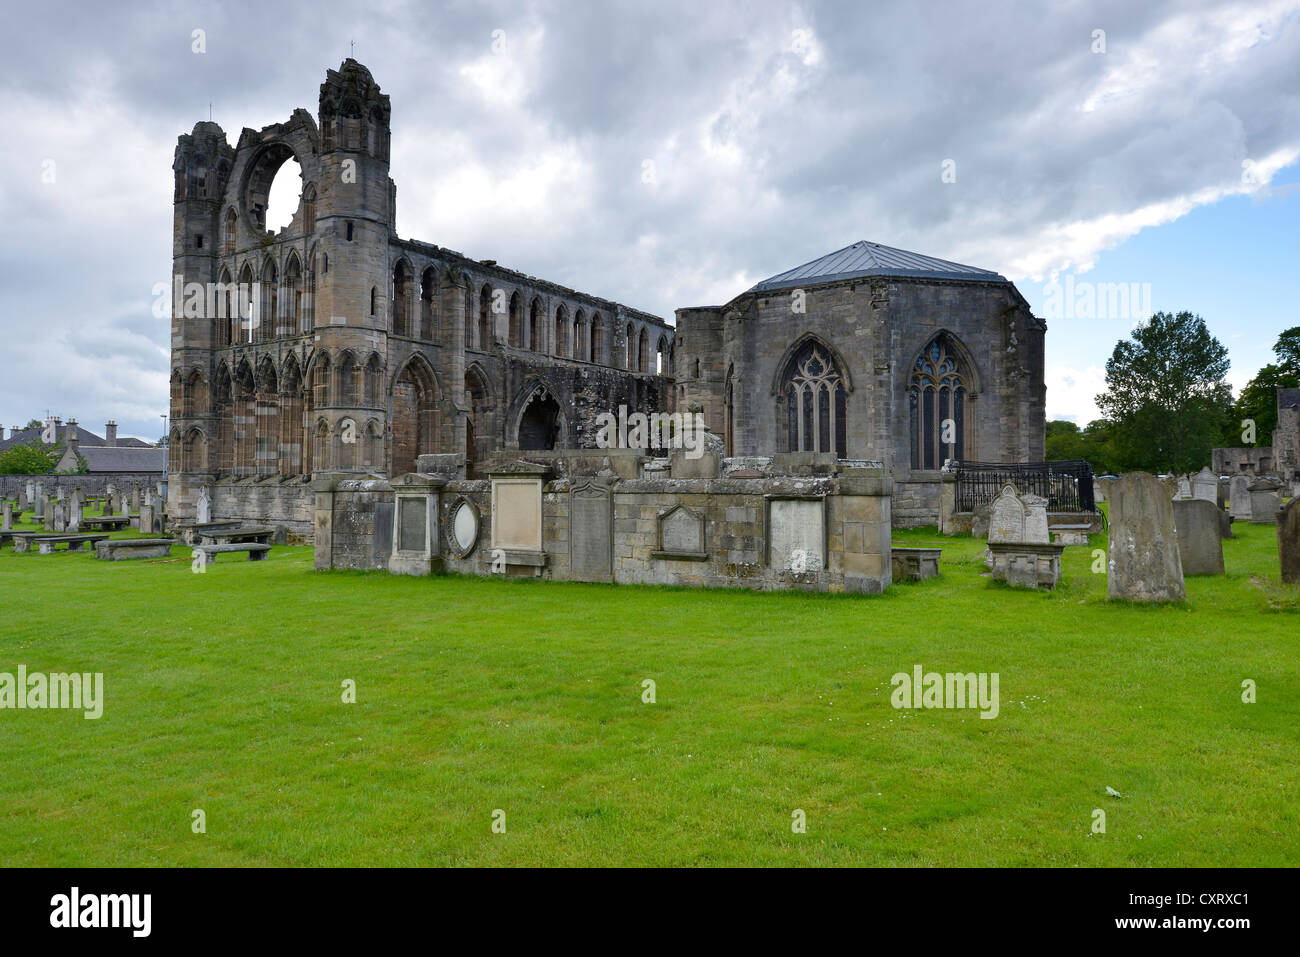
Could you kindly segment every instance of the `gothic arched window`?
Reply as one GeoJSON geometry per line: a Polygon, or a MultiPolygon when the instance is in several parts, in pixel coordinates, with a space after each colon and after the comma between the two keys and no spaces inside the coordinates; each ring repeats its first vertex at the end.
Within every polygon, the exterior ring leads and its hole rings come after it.
{"type": "Polygon", "coordinates": [[[835,452],[839,458],[847,458],[847,384],[839,367],[822,345],[810,340],[797,352],[788,365],[783,389],[786,405],[788,451],[835,452]]]}
{"type": "Polygon", "coordinates": [[[964,430],[966,401],[969,390],[958,353],[945,334],[940,334],[927,345],[914,363],[909,388],[911,451],[911,468],[931,470],[941,468],[946,459],[961,460],[965,454],[964,430]]]}

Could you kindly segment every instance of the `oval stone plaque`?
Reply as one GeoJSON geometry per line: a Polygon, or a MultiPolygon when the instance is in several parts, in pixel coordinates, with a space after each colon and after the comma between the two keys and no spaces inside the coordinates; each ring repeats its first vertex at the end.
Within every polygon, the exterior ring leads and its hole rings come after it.
{"type": "Polygon", "coordinates": [[[474,549],[480,530],[480,518],[478,510],[468,499],[461,499],[452,509],[450,519],[450,535],[451,543],[461,558],[467,555],[474,549]]]}

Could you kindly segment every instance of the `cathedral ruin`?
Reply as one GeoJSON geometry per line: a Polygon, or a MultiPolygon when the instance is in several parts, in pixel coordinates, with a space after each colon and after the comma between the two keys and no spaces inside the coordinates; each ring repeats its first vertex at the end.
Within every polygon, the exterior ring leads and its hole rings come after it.
{"type": "MultiPolygon", "coordinates": [[[[1045,441],[1044,328],[1012,283],[996,273],[862,241],[761,282],[724,305],[677,309],[676,322],[395,233],[396,186],[389,175],[391,105],[365,66],[350,58],[320,86],[318,115],[297,108],[286,122],[242,132],[233,148],[217,123],[200,121],[175,149],[174,275],[178,290],[207,289],[196,301],[179,292],[173,309],[169,513],[180,521],[195,517],[200,490],[215,515],[283,524],[306,540],[313,534],[313,477],[384,481],[436,468],[454,480],[475,481],[506,461],[561,461],[597,449],[597,421],[621,410],[702,416],[711,436],[713,478],[742,473],[833,476],[847,468],[875,468],[888,477],[894,524],[935,524],[942,510],[944,465],[951,460],[1042,461],[1045,441]],[[268,232],[266,214],[271,182],[290,157],[302,170],[302,195],[289,226],[268,232]]],[[[586,454],[604,473],[643,478],[652,453],[638,466],[586,454]]]]}

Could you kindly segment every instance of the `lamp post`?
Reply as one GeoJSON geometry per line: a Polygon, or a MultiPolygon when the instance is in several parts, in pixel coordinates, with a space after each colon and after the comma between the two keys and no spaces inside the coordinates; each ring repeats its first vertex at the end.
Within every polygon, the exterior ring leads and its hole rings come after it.
{"type": "Polygon", "coordinates": [[[161,444],[164,448],[168,446],[167,422],[168,415],[165,413],[160,415],[160,417],[163,421],[163,426],[161,444]]]}

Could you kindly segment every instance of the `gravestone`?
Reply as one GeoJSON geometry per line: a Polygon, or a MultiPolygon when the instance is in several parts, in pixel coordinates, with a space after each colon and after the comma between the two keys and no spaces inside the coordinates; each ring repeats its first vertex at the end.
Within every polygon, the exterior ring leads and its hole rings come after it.
{"type": "Polygon", "coordinates": [[[1220,535],[1221,539],[1235,539],[1236,537],[1232,530],[1232,520],[1230,514],[1221,507],[1218,508],[1220,527],[1220,535]]]}
{"type": "Polygon", "coordinates": [[[1272,524],[1281,505],[1280,490],[1283,484],[1276,479],[1268,477],[1257,478],[1249,487],[1251,514],[1251,524],[1272,524]]]}
{"type": "Polygon", "coordinates": [[[1251,515],[1249,485],[1250,481],[1246,475],[1233,475],[1229,484],[1229,512],[1233,520],[1250,521],[1251,515]]]}
{"type": "Polygon", "coordinates": [[[608,486],[603,483],[589,481],[574,485],[570,494],[569,535],[571,576],[577,581],[612,582],[613,520],[612,496],[608,486]]]}
{"type": "Polygon", "coordinates": [[[825,566],[825,531],[824,522],[825,502],[820,499],[770,499],[768,503],[768,562],[771,567],[788,570],[799,569],[808,572],[820,571],[825,566]]]}
{"type": "Polygon", "coordinates": [[[80,488],[74,487],[69,495],[67,503],[66,532],[70,534],[80,534],[83,514],[80,488]]]}
{"type": "Polygon", "coordinates": [[[33,521],[38,524],[43,524],[45,516],[46,503],[43,493],[38,490],[34,500],[34,504],[33,521]]]}
{"type": "Polygon", "coordinates": [[[377,567],[386,566],[392,556],[394,543],[393,539],[394,527],[395,503],[389,502],[380,502],[375,504],[374,536],[372,558],[377,567]]]}
{"type": "Polygon", "coordinates": [[[139,483],[134,483],[131,490],[129,498],[129,507],[134,512],[138,512],[141,502],[141,491],[139,483]]]}
{"type": "Polygon", "coordinates": [[[1167,486],[1158,477],[1147,473],[1124,473],[1113,483],[1109,496],[1108,577],[1108,598],[1142,602],[1185,601],[1186,595],[1172,504],[1167,486]]]}
{"type": "Polygon", "coordinates": [[[1027,518],[1027,505],[1018,495],[1014,487],[1007,484],[991,504],[987,542],[992,543],[998,542],[1021,543],[1026,542],[1027,518]]]}
{"type": "Polygon", "coordinates": [[[30,480],[25,483],[25,497],[24,506],[29,509],[34,506],[36,498],[36,487],[34,482],[30,480]]]}
{"type": "Polygon", "coordinates": [[[12,530],[13,522],[13,507],[11,502],[5,500],[3,504],[3,511],[2,524],[0,524],[0,530],[4,531],[8,531],[12,530]]]}
{"type": "Polygon", "coordinates": [[[1102,502],[1106,501],[1106,491],[1096,479],[1092,479],[1092,500],[1095,502],[1102,502]]]}
{"type": "Polygon", "coordinates": [[[1042,586],[1053,589],[1060,579],[1063,544],[1051,544],[1046,511],[1047,499],[1031,494],[1020,497],[1013,485],[1007,484],[990,506],[988,549],[985,561],[994,578],[1016,586],[1035,588],[1042,586]]]}
{"type": "Polygon", "coordinates": [[[55,502],[52,511],[53,518],[52,519],[51,529],[57,533],[64,533],[67,527],[66,504],[61,500],[55,502]]]}
{"type": "Polygon", "coordinates": [[[139,529],[142,534],[153,534],[156,532],[155,523],[155,510],[152,503],[146,502],[141,505],[139,517],[139,529]]]}
{"type": "Polygon", "coordinates": [[[678,505],[672,508],[660,518],[660,554],[705,557],[705,535],[703,517],[685,506],[678,505]]]}
{"type": "Polygon", "coordinates": [[[1300,498],[1294,498],[1276,514],[1277,537],[1281,569],[1281,580],[1286,583],[1300,583],[1300,503],[1300,498]]]}
{"type": "Polygon", "coordinates": [[[206,523],[211,521],[211,497],[209,488],[203,485],[199,490],[197,504],[196,522],[201,523],[206,523]]]}
{"type": "Polygon", "coordinates": [[[1218,504],[1220,485],[1218,478],[1207,468],[1202,468],[1191,480],[1192,498],[1203,500],[1218,504]]]}
{"type": "Polygon", "coordinates": [[[1177,500],[1173,502],[1173,512],[1183,576],[1224,574],[1224,562],[1219,515],[1223,514],[1214,502],[1197,498],[1188,500],[1177,500]]]}
{"type": "Polygon", "coordinates": [[[1184,474],[1177,475],[1177,489],[1174,497],[1178,499],[1184,500],[1192,498],[1192,492],[1190,478],[1184,474]]]}

